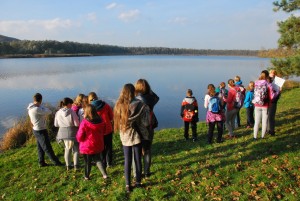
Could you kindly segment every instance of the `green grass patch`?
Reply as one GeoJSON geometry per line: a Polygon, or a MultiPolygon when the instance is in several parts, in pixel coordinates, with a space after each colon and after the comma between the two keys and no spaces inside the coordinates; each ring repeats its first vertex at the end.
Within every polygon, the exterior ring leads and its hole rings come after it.
{"type": "MultiPolygon", "coordinates": [[[[1,152],[0,157],[0,167],[1,171],[0,184],[0,200],[7,200],[147,200],[299,200],[300,194],[300,130],[300,89],[296,88],[283,93],[278,104],[276,120],[277,119],[276,136],[267,135],[265,139],[253,140],[253,129],[239,128],[235,131],[238,138],[224,141],[225,143],[208,145],[206,141],[207,126],[203,121],[198,124],[199,141],[195,142],[183,140],[183,129],[165,129],[156,132],[154,137],[152,174],[150,178],[142,180],[143,188],[134,190],[129,196],[125,192],[125,180],[123,174],[123,153],[118,134],[114,134],[114,166],[108,169],[110,181],[104,181],[101,174],[95,166],[92,167],[91,181],[83,181],[83,168],[80,172],[66,171],[64,167],[51,166],[42,168],[38,167],[36,144],[31,142],[20,148],[1,152]]],[[[53,141],[53,148],[63,162],[63,148],[53,141]]],[[[245,110],[241,109],[242,125],[246,125],[245,110]]]]}

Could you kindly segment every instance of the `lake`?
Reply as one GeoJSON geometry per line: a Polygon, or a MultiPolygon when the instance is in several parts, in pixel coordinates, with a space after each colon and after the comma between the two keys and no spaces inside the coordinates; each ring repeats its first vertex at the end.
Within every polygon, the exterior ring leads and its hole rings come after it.
{"type": "Polygon", "coordinates": [[[181,103],[187,89],[191,88],[198,101],[199,107],[199,114],[200,120],[205,120],[205,111],[203,107],[203,101],[206,91],[207,85],[211,83],[217,87],[221,81],[227,82],[228,79],[238,75],[242,78],[244,85],[247,86],[249,81],[257,79],[261,71],[267,68],[270,63],[269,59],[250,57],[212,56],[97,56],[94,57],[39,58],[0,59],[0,92],[3,96],[0,100],[1,107],[0,120],[0,136],[4,134],[20,117],[27,115],[27,106],[32,100],[32,95],[39,91],[43,96],[43,101],[56,106],[60,100],[66,97],[74,98],[80,93],[87,94],[92,91],[96,92],[100,98],[106,101],[113,106],[120,93],[122,86],[126,83],[134,83],[140,78],[147,79],[150,84],[152,89],[160,98],[160,100],[154,110],[159,121],[159,129],[172,127],[177,128],[183,126],[182,121],[179,116],[181,103]]]}

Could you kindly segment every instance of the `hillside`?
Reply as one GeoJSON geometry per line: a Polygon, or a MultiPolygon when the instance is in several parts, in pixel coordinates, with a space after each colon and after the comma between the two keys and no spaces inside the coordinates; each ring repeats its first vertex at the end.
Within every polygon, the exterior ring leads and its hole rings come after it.
{"type": "MultiPolygon", "coordinates": [[[[119,136],[114,133],[114,166],[108,169],[110,180],[104,181],[96,167],[92,167],[91,181],[83,181],[83,168],[80,172],[66,171],[64,167],[53,166],[42,168],[38,167],[36,146],[35,142],[30,142],[22,148],[6,151],[0,154],[0,168],[2,173],[0,178],[1,200],[290,200],[288,201],[299,200],[300,194],[300,103],[300,87],[283,93],[278,103],[276,136],[267,135],[265,139],[253,140],[253,130],[242,127],[236,130],[237,139],[226,139],[224,143],[208,145],[206,141],[207,125],[203,122],[199,122],[198,127],[199,142],[183,141],[183,129],[165,129],[156,132],[154,137],[152,174],[150,178],[143,180],[143,188],[136,189],[129,195],[125,193],[125,183],[123,175],[123,154],[119,136]]],[[[63,148],[53,141],[52,145],[62,161],[64,156],[63,148]]],[[[242,125],[245,125],[245,108],[241,109],[242,125]]]]}
{"type": "Polygon", "coordinates": [[[0,42],[7,42],[16,41],[20,41],[20,40],[15,38],[9,37],[2,35],[0,35],[0,42]]]}

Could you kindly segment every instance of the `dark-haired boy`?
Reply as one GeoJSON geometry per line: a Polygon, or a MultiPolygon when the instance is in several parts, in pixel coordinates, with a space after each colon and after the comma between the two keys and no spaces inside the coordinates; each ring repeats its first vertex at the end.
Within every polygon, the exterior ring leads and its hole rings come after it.
{"type": "Polygon", "coordinates": [[[40,93],[36,93],[33,97],[33,103],[30,103],[27,109],[28,109],[28,113],[33,127],[33,133],[36,138],[37,144],[39,163],[40,167],[44,167],[49,165],[45,162],[45,161],[44,157],[46,153],[53,163],[57,166],[61,166],[63,165],[59,160],[55,154],[52,148],[49,138],[46,126],[46,115],[51,114],[51,110],[41,105],[42,103],[42,96],[40,93]]]}

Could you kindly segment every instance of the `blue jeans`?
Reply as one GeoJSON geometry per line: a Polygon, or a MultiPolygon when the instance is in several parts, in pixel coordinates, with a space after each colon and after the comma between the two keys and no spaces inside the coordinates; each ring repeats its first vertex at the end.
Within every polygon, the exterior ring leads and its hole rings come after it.
{"type": "Polygon", "coordinates": [[[50,142],[47,130],[45,129],[46,130],[41,130],[39,131],[33,130],[33,134],[35,135],[37,143],[38,157],[40,165],[41,164],[45,163],[45,157],[44,159],[45,153],[46,153],[52,162],[56,164],[59,164],[60,162],[56,155],[55,155],[50,142]]]}
{"type": "Polygon", "coordinates": [[[134,153],[134,160],[136,168],[136,183],[141,183],[141,171],[142,167],[141,160],[142,150],[142,146],[140,142],[139,144],[138,144],[131,146],[125,146],[123,145],[124,158],[125,158],[124,162],[124,166],[125,178],[126,185],[130,185],[131,183],[131,169],[133,156],[132,156],[134,153]]]}

